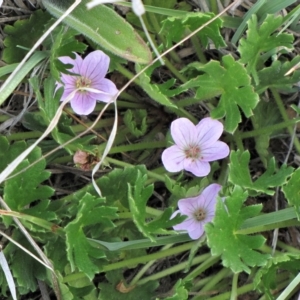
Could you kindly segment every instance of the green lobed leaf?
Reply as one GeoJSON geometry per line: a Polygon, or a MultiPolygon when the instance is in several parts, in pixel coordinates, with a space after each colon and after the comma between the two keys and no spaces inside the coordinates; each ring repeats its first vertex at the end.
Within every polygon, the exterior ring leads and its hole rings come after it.
{"type": "Polygon", "coordinates": [[[283,253],[275,257],[270,258],[265,266],[262,267],[257,273],[254,279],[254,285],[260,292],[265,293],[268,298],[266,299],[275,299],[271,291],[277,288],[278,284],[277,278],[280,271],[287,270],[291,272],[292,274],[296,275],[300,272],[298,266],[300,262],[300,254],[283,253]]]}
{"type": "MultiPolygon", "coordinates": [[[[44,159],[41,160],[25,171],[14,177],[5,181],[4,190],[4,200],[12,210],[19,211],[24,211],[26,205],[32,204],[32,208],[45,200],[46,202],[42,204],[45,209],[50,202],[46,199],[53,195],[54,190],[48,186],[41,184],[49,178],[51,172],[45,171],[46,163],[44,159]]],[[[5,142],[3,142],[8,152],[0,152],[0,159],[6,166],[10,162],[27,148],[27,144],[24,142],[16,142],[8,148],[5,142]]],[[[41,158],[41,149],[37,146],[29,155],[27,159],[24,159],[20,165],[16,169],[13,174],[17,173],[27,167],[32,163],[41,158]]],[[[43,218],[47,219],[46,214],[43,218]]],[[[6,220],[10,223],[10,221],[6,220]]]]}
{"type": "MultiPolygon", "coordinates": [[[[214,14],[212,13],[192,12],[194,13],[188,13],[183,17],[169,17],[163,21],[163,25],[160,34],[164,35],[166,39],[166,47],[169,48],[173,46],[173,42],[177,43],[181,41],[185,36],[187,31],[192,32],[208,22],[214,17],[214,14]]],[[[220,33],[220,29],[222,25],[222,19],[217,19],[206,26],[197,33],[203,47],[207,47],[210,38],[214,43],[216,48],[225,47],[226,44],[220,33]]]]}
{"type": "Polygon", "coordinates": [[[45,23],[49,21],[51,17],[48,13],[38,10],[31,14],[29,19],[21,20],[16,21],[13,26],[11,25],[6,25],[4,28],[4,32],[7,36],[4,40],[4,44],[7,48],[4,48],[2,58],[5,62],[9,64],[21,61],[43,33],[45,23]],[[27,50],[19,47],[18,46],[22,47],[27,48],[27,50]]]}
{"type": "Polygon", "coordinates": [[[275,163],[275,159],[271,158],[268,163],[267,170],[253,183],[249,170],[250,153],[247,151],[242,152],[238,150],[239,151],[232,151],[230,155],[229,176],[229,181],[236,185],[243,187],[245,189],[250,189],[249,193],[252,195],[256,195],[258,193],[264,193],[270,195],[274,195],[274,190],[270,188],[272,188],[281,186],[286,183],[287,179],[293,172],[293,168],[282,165],[280,169],[276,173],[275,163]]]}
{"type": "Polygon", "coordinates": [[[231,133],[233,133],[241,121],[241,117],[240,108],[246,117],[250,117],[259,100],[259,98],[252,87],[250,78],[246,70],[242,64],[234,60],[232,56],[228,55],[222,58],[223,66],[217,61],[212,60],[204,65],[196,62],[189,65],[186,70],[187,71],[194,69],[198,72],[204,72],[205,74],[197,76],[187,82],[179,87],[170,91],[175,95],[192,88],[197,88],[195,98],[201,101],[220,96],[219,102],[216,108],[212,110],[211,115],[212,118],[219,119],[225,117],[225,130],[231,133]]]}
{"type": "Polygon", "coordinates": [[[260,94],[266,90],[270,88],[274,88],[282,90],[290,91],[292,86],[293,85],[299,83],[300,70],[295,70],[291,75],[287,76],[285,74],[300,62],[300,57],[296,56],[292,61],[283,62],[278,60],[274,61],[271,66],[264,68],[258,71],[259,83],[255,88],[257,93],[260,94]]]}
{"type": "MultiPolygon", "coordinates": [[[[164,91],[165,87],[165,85],[153,84],[150,83],[151,78],[150,80],[151,69],[150,71],[149,69],[144,72],[140,74],[139,78],[141,87],[142,87],[145,92],[154,100],[160,104],[165,106],[170,107],[176,108],[177,106],[170,101],[163,91],[164,91]]],[[[136,72],[139,73],[142,69],[141,65],[136,64],[135,69],[136,67],[136,72]]],[[[169,81],[168,84],[170,83],[169,81]]]]}
{"type": "Polygon", "coordinates": [[[139,109],[133,110],[128,109],[125,113],[123,119],[124,123],[130,131],[131,135],[132,134],[137,138],[145,134],[147,130],[147,111],[143,109],[139,109]]]}
{"type": "Polygon", "coordinates": [[[145,223],[146,215],[146,206],[147,202],[152,194],[153,190],[153,185],[148,185],[150,186],[145,187],[145,183],[147,179],[147,175],[143,175],[140,171],[138,171],[136,180],[134,186],[128,184],[128,197],[130,209],[132,216],[133,220],[137,227],[140,231],[142,233],[151,240],[155,242],[155,240],[149,231],[147,224],[145,223]]]}
{"type": "Polygon", "coordinates": [[[300,188],[299,190],[300,182],[300,168],[298,168],[292,175],[285,186],[283,186],[283,191],[285,196],[288,201],[289,204],[294,206],[299,221],[300,219],[300,188]]]}
{"type": "Polygon", "coordinates": [[[220,199],[218,199],[215,215],[212,223],[206,224],[205,229],[207,236],[208,247],[210,247],[212,255],[221,255],[223,265],[231,269],[234,273],[245,272],[250,273],[252,270],[248,267],[263,266],[270,255],[262,254],[257,251],[265,242],[265,238],[261,235],[249,236],[241,235],[235,233],[246,219],[256,216],[261,211],[262,205],[256,205],[244,207],[242,206],[248,195],[241,187],[235,186],[230,196],[226,197],[225,203],[220,199]]]}
{"type": "Polygon", "coordinates": [[[184,281],[181,279],[179,279],[176,283],[173,289],[174,290],[174,294],[171,296],[163,299],[166,300],[187,300],[189,296],[189,292],[192,287],[192,283],[190,282],[184,281]]]}
{"type": "MultiPolygon", "coordinates": [[[[63,21],[65,23],[109,51],[117,55],[129,60],[144,64],[150,63],[152,58],[151,53],[146,44],[129,23],[120,16],[112,9],[104,5],[99,5],[90,10],[87,10],[86,5],[89,0],[82,0],[81,2],[71,14],[66,17],[63,21]]],[[[48,11],[56,17],[60,17],[65,11],[68,8],[73,4],[73,0],[67,0],[63,1],[59,0],[43,0],[42,2],[48,11]]]]}
{"type": "Polygon", "coordinates": [[[284,33],[276,33],[275,31],[280,28],[283,22],[283,17],[281,16],[268,15],[262,24],[259,26],[257,21],[257,17],[254,13],[251,18],[248,22],[247,38],[242,38],[239,45],[238,50],[241,55],[240,62],[247,64],[247,68],[254,78],[256,84],[259,84],[259,79],[257,73],[257,65],[259,61],[260,56],[262,52],[266,52],[274,50],[278,47],[285,47],[289,49],[293,48],[292,41],[293,43],[293,35],[284,33]]]}
{"type": "Polygon", "coordinates": [[[83,228],[89,225],[105,224],[106,227],[114,227],[114,225],[110,219],[117,218],[116,212],[116,208],[109,207],[101,205],[105,199],[97,198],[87,193],[86,193],[79,202],[79,206],[77,208],[77,213],[76,218],[65,227],[67,248],[67,254],[69,262],[70,262],[72,271],[76,268],[83,272],[91,279],[93,278],[95,273],[99,272],[99,268],[94,260],[106,257],[103,251],[92,247],[86,237],[83,228]]]}

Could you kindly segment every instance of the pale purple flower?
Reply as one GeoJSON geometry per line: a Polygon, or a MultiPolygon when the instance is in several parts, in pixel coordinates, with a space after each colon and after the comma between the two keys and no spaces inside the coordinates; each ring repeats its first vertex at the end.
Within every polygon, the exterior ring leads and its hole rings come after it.
{"type": "Polygon", "coordinates": [[[224,158],[229,155],[229,146],[223,142],[218,141],[223,131],[223,123],[208,117],[201,120],[196,126],[189,120],[185,118],[180,118],[172,122],[171,127],[171,134],[175,143],[176,144],[164,150],[162,154],[162,161],[168,172],[178,172],[184,169],[192,173],[196,176],[205,176],[209,174],[210,170],[210,166],[209,162],[224,158]]]}
{"type": "Polygon", "coordinates": [[[64,91],[60,101],[63,101],[73,92],[77,89],[83,88],[77,91],[76,92],[73,98],[70,102],[71,106],[75,113],[82,115],[88,115],[93,111],[96,105],[96,101],[108,102],[114,98],[118,92],[118,91],[114,83],[105,77],[109,67],[110,59],[105,53],[99,50],[97,50],[90,53],[83,59],[75,52],[76,58],[74,59],[67,57],[60,57],[59,59],[62,63],[74,65],[68,71],[77,75],[61,74],[61,78],[62,84],[57,82],[57,89],[64,85],[64,91]]]}
{"type": "Polygon", "coordinates": [[[211,184],[205,188],[199,196],[191,198],[187,198],[179,200],[178,203],[179,210],[176,211],[172,214],[171,219],[175,217],[179,213],[189,217],[183,221],[183,222],[172,227],[177,231],[182,230],[187,231],[191,239],[197,240],[203,235],[204,231],[204,225],[209,222],[211,222],[214,217],[215,213],[215,209],[217,197],[222,185],[217,184],[211,184]]]}

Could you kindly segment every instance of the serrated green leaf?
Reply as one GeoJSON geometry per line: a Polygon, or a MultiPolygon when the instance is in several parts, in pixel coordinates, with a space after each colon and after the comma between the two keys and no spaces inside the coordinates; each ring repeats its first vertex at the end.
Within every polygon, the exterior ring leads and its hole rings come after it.
{"type": "Polygon", "coordinates": [[[229,181],[236,185],[243,187],[245,189],[250,189],[249,193],[252,195],[256,195],[258,193],[264,193],[270,195],[274,195],[274,190],[270,189],[271,188],[277,187],[281,186],[286,183],[287,179],[293,172],[293,168],[282,165],[280,169],[276,173],[275,163],[275,159],[271,158],[268,163],[267,169],[254,183],[252,180],[249,171],[249,167],[250,155],[249,151],[242,152],[238,151],[232,151],[230,156],[229,175],[229,181]]]}
{"type": "Polygon", "coordinates": [[[254,279],[254,284],[255,288],[261,292],[265,293],[268,299],[275,299],[273,295],[271,294],[271,290],[276,289],[278,285],[278,281],[276,279],[281,270],[287,270],[291,272],[295,275],[298,274],[299,270],[298,266],[300,262],[300,258],[299,254],[283,253],[278,256],[270,258],[265,266],[262,267],[257,273],[254,279]]]}
{"type": "Polygon", "coordinates": [[[276,47],[285,47],[289,49],[293,48],[292,41],[293,43],[293,35],[284,33],[273,33],[279,28],[280,28],[283,22],[283,17],[281,16],[268,15],[262,24],[259,27],[257,21],[257,17],[254,13],[251,18],[248,22],[247,38],[242,38],[239,45],[238,50],[241,55],[241,62],[246,64],[249,71],[253,76],[256,84],[259,84],[259,80],[256,69],[259,58],[262,52],[267,52],[276,49],[276,47]]]}
{"type": "MultiPolygon", "coordinates": [[[[139,77],[140,83],[141,86],[146,93],[154,100],[160,104],[165,106],[170,107],[176,108],[177,106],[171,102],[165,94],[164,94],[161,86],[157,84],[151,84],[150,81],[150,70],[146,70],[145,72],[141,73],[139,77]]],[[[136,64],[135,69],[136,67],[136,72],[139,73],[142,69],[142,67],[138,64],[136,64]]]]}
{"type": "Polygon", "coordinates": [[[292,175],[285,186],[282,189],[289,204],[294,206],[299,221],[300,219],[300,187],[300,168],[298,168],[292,175]]]}
{"type": "MultiPolygon", "coordinates": [[[[46,163],[44,159],[42,159],[24,172],[12,178],[5,181],[4,190],[4,199],[11,209],[17,211],[22,211],[26,205],[38,200],[41,201],[45,200],[54,194],[54,190],[48,186],[41,185],[42,182],[49,178],[51,172],[45,171],[46,163]]],[[[4,160],[7,164],[10,162],[18,155],[24,151],[27,147],[26,142],[17,142],[10,146],[7,153],[0,153],[0,160],[4,160]]],[[[18,172],[29,166],[33,162],[41,158],[41,148],[36,147],[31,153],[16,169],[14,173],[18,172]]]]}
{"type": "Polygon", "coordinates": [[[133,111],[129,109],[125,112],[123,119],[124,123],[130,131],[131,135],[132,134],[137,138],[145,134],[147,130],[147,111],[143,109],[139,109],[133,111]]]}
{"type": "Polygon", "coordinates": [[[282,90],[290,91],[293,84],[298,84],[300,75],[300,70],[295,70],[292,75],[286,76],[286,73],[300,62],[300,57],[296,56],[292,61],[286,62],[282,62],[278,60],[274,61],[271,66],[265,67],[258,72],[259,82],[255,89],[258,94],[262,93],[266,90],[270,88],[274,88],[282,90]]]}
{"type": "Polygon", "coordinates": [[[145,187],[145,183],[147,179],[147,175],[142,175],[140,171],[138,171],[136,181],[134,186],[128,185],[128,195],[129,205],[133,220],[137,227],[143,235],[147,237],[153,241],[155,240],[149,231],[145,222],[146,216],[146,206],[147,202],[152,194],[153,190],[153,185],[148,185],[150,186],[145,187]]]}
{"type": "Polygon", "coordinates": [[[37,10],[31,14],[29,19],[25,20],[19,20],[15,22],[13,26],[9,25],[5,25],[4,32],[7,36],[4,40],[4,44],[6,47],[5,49],[4,47],[2,59],[7,63],[12,64],[10,63],[20,62],[24,57],[29,50],[33,46],[43,33],[44,29],[44,24],[50,20],[51,16],[46,12],[40,11],[42,10],[37,10]],[[27,50],[20,48],[16,46],[21,46],[29,49],[27,50]]]}
{"type": "Polygon", "coordinates": [[[264,237],[260,235],[250,236],[241,235],[235,233],[246,219],[256,216],[261,210],[262,206],[258,205],[243,207],[243,204],[247,197],[247,193],[243,191],[241,187],[235,186],[231,195],[226,198],[225,203],[220,199],[218,200],[216,208],[215,216],[212,223],[206,224],[205,229],[207,236],[207,241],[213,255],[221,255],[223,265],[231,269],[235,274],[243,271],[250,273],[251,271],[249,267],[260,266],[264,265],[269,256],[266,254],[262,254],[257,251],[264,243],[265,241],[264,237]]]}
{"type": "Polygon", "coordinates": [[[76,208],[78,212],[75,220],[69,222],[65,228],[67,248],[67,255],[73,272],[77,268],[84,273],[91,279],[93,278],[95,273],[99,271],[99,267],[94,263],[93,259],[105,258],[104,252],[91,246],[87,239],[83,230],[85,226],[104,223],[108,227],[112,227],[115,225],[109,220],[112,218],[117,218],[116,212],[116,208],[102,206],[104,199],[94,197],[90,194],[86,193],[79,202],[79,207],[76,208]]]}
{"type": "MultiPolygon", "coordinates": [[[[150,63],[152,56],[150,51],[146,44],[129,23],[128,23],[112,9],[104,5],[99,5],[90,10],[87,10],[86,5],[89,0],[82,0],[81,2],[71,14],[64,18],[63,22],[89,38],[98,44],[102,47],[115,54],[129,60],[144,64],[150,63]]],[[[73,0],[67,0],[63,1],[59,0],[42,0],[43,4],[50,13],[59,18],[65,11],[69,7],[73,4],[73,0]]]]}
{"type": "MultiPolygon", "coordinates": [[[[177,43],[181,41],[185,36],[188,29],[191,33],[208,22],[214,17],[214,13],[207,13],[196,12],[192,13],[187,13],[183,18],[177,17],[170,17],[163,21],[163,25],[160,34],[164,35],[166,39],[166,48],[173,46],[173,42],[177,43]]],[[[222,25],[221,19],[217,19],[200,30],[197,34],[201,42],[202,46],[206,48],[208,44],[208,40],[211,39],[214,43],[217,49],[226,46],[226,44],[222,37],[220,33],[220,29],[222,25]]]]}
{"type": "Polygon", "coordinates": [[[241,121],[241,116],[240,109],[242,110],[246,117],[250,117],[253,113],[252,111],[256,106],[259,100],[258,96],[254,91],[250,79],[244,66],[238,62],[234,60],[232,56],[228,55],[222,58],[223,66],[217,61],[211,61],[204,65],[193,63],[190,67],[197,70],[197,72],[204,72],[205,74],[195,77],[179,87],[171,91],[175,95],[191,88],[197,88],[196,97],[197,101],[206,100],[215,97],[220,96],[219,102],[216,108],[211,113],[211,117],[217,119],[225,117],[225,130],[231,133],[233,133],[241,121]]]}
{"type": "Polygon", "coordinates": [[[187,300],[189,296],[189,292],[192,286],[192,282],[182,281],[180,278],[175,285],[173,289],[174,290],[174,294],[171,296],[163,299],[166,300],[187,300]]]}

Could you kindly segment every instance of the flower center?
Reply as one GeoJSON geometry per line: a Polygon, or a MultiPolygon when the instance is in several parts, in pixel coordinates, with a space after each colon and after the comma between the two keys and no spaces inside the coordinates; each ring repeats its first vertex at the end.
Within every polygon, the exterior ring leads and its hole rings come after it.
{"type": "Polygon", "coordinates": [[[198,146],[190,145],[190,147],[188,149],[184,150],[184,152],[186,156],[186,158],[190,158],[194,160],[198,159],[200,155],[200,148],[198,146]]]}
{"type": "MultiPolygon", "coordinates": [[[[76,81],[76,88],[89,88],[91,84],[91,80],[85,77],[79,77],[76,81]]],[[[81,90],[81,92],[86,92],[85,90],[81,90]]]]}
{"type": "Polygon", "coordinates": [[[199,209],[196,211],[195,210],[194,216],[197,221],[203,221],[206,217],[206,212],[202,209],[201,208],[199,209]]]}

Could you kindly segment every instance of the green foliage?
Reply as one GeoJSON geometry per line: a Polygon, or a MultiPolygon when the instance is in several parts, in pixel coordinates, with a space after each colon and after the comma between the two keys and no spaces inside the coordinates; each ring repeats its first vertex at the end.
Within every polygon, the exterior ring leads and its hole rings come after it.
{"type": "Polygon", "coordinates": [[[205,229],[207,236],[207,241],[213,256],[221,255],[223,265],[231,269],[235,274],[243,271],[250,273],[251,269],[248,267],[261,266],[265,264],[269,256],[265,254],[260,254],[257,250],[264,244],[265,240],[262,235],[249,236],[237,234],[235,233],[246,219],[256,216],[261,210],[261,205],[255,205],[244,207],[242,206],[248,195],[241,187],[235,186],[230,196],[227,197],[224,204],[220,198],[217,203],[215,216],[213,222],[206,224],[205,229]]]}
{"type": "Polygon", "coordinates": [[[282,165],[280,169],[276,172],[275,161],[274,157],[269,160],[266,172],[264,173],[253,183],[249,170],[250,153],[247,151],[242,152],[238,151],[232,151],[230,157],[230,164],[229,181],[244,188],[249,190],[250,195],[256,195],[260,193],[264,193],[270,195],[274,195],[274,190],[270,189],[272,188],[281,186],[286,183],[287,179],[293,172],[293,168],[282,165]]]}
{"type": "MultiPolygon", "coordinates": [[[[258,26],[257,18],[255,14],[253,14],[251,19],[248,21],[248,25],[247,38],[242,38],[239,45],[238,50],[241,55],[241,63],[247,64],[247,68],[254,78],[256,84],[259,84],[259,79],[257,73],[257,65],[263,61],[260,61],[262,52],[274,51],[275,52],[277,47],[285,47],[289,49],[293,48],[292,41],[293,43],[293,37],[291,34],[281,33],[274,32],[282,25],[283,21],[283,17],[281,16],[268,15],[262,24],[258,26]]],[[[266,59],[270,57],[266,57],[266,59]]]]}
{"type": "MultiPolygon", "coordinates": [[[[46,199],[53,195],[54,190],[48,186],[40,184],[50,177],[50,173],[45,170],[46,163],[44,159],[42,159],[37,163],[35,164],[27,170],[17,175],[10,179],[5,181],[4,192],[4,200],[12,210],[23,211],[26,206],[36,201],[47,201],[46,199]]],[[[0,152],[1,161],[6,165],[27,148],[27,144],[24,142],[17,142],[7,148],[7,142],[1,137],[1,142],[7,150],[7,152],[0,152]]],[[[18,166],[13,174],[23,170],[31,164],[41,158],[41,150],[37,147],[30,154],[27,159],[23,160],[21,164],[18,166]]]]}
{"type": "Polygon", "coordinates": [[[258,71],[259,83],[255,89],[259,95],[269,88],[274,88],[287,91],[287,92],[292,91],[291,87],[299,82],[300,70],[297,70],[288,76],[285,75],[288,71],[300,62],[300,57],[296,56],[292,61],[283,62],[279,60],[274,61],[271,66],[265,67],[258,71]]]}
{"type": "MultiPolygon", "coordinates": [[[[144,64],[151,62],[151,52],[145,43],[135,31],[130,24],[126,22],[123,18],[112,9],[104,5],[99,5],[91,10],[87,10],[86,5],[89,0],[82,0],[81,2],[71,14],[65,17],[63,21],[65,23],[109,51],[117,55],[129,60],[144,64]]],[[[42,2],[48,11],[56,17],[60,17],[73,2],[72,0],[67,0],[63,1],[59,0],[43,0],[42,2]]]]}
{"type": "Polygon", "coordinates": [[[69,29],[63,26],[61,26],[56,30],[59,31],[54,34],[55,39],[52,45],[51,44],[50,66],[51,73],[56,80],[59,81],[61,72],[66,73],[70,73],[66,70],[66,66],[57,58],[64,56],[69,56],[75,59],[75,54],[73,52],[82,53],[87,49],[87,45],[82,43],[75,39],[75,35],[79,34],[75,30],[69,29]]]}
{"type": "MultiPolygon", "coordinates": [[[[251,118],[254,129],[265,128],[265,127],[274,125],[282,121],[282,118],[279,111],[277,106],[271,101],[268,102],[264,101],[260,101],[254,110],[254,114],[252,118],[251,118]]],[[[262,134],[255,137],[255,148],[261,159],[265,167],[267,167],[267,164],[272,155],[269,152],[269,142],[272,134],[262,134]]],[[[272,133],[275,134],[275,132],[272,133]]]]}
{"type": "Polygon", "coordinates": [[[135,299],[152,300],[155,294],[154,291],[159,286],[158,282],[154,280],[140,286],[126,287],[125,280],[120,269],[115,271],[106,273],[106,277],[109,283],[99,283],[99,287],[101,290],[99,297],[99,300],[131,300],[135,299]]]}
{"type": "Polygon", "coordinates": [[[289,204],[294,206],[298,219],[299,221],[300,219],[300,196],[299,198],[300,191],[299,187],[300,181],[300,168],[296,169],[298,170],[295,170],[285,186],[282,189],[289,204]]]}
{"type": "Polygon", "coordinates": [[[4,44],[6,47],[3,51],[2,59],[9,64],[21,61],[29,50],[43,33],[45,23],[49,21],[51,17],[48,13],[38,10],[31,14],[30,19],[20,20],[16,21],[13,26],[7,24],[4,29],[4,33],[8,35],[4,40],[4,44]]]}
{"type": "Polygon", "coordinates": [[[253,90],[250,79],[244,66],[238,62],[234,60],[232,56],[228,55],[222,58],[223,66],[217,61],[213,60],[204,65],[199,63],[191,63],[186,70],[196,69],[197,72],[204,72],[205,74],[197,76],[187,82],[179,87],[171,91],[175,95],[192,88],[197,88],[195,98],[201,100],[206,100],[215,97],[220,96],[219,102],[216,108],[212,110],[211,115],[212,118],[219,119],[225,117],[225,130],[231,133],[233,133],[241,121],[241,114],[239,108],[241,109],[246,117],[250,117],[253,113],[252,111],[256,106],[259,100],[258,95],[253,90]]]}
{"type": "Polygon", "coordinates": [[[265,266],[262,267],[257,273],[254,280],[254,286],[261,292],[265,293],[268,299],[275,299],[275,298],[270,291],[277,288],[280,281],[278,278],[280,273],[284,270],[288,270],[290,272],[295,276],[297,275],[299,270],[298,266],[300,262],[300,258],[299,254],[283,253],[277,256],[270,258],[265,266]]]}
{"type": "Polygon", "coordinates": [[[124,122],[124,123],[130,131],[131,134],[138,138],[139,137],[145,134],[147,130],[147,111],[143,109],[135,110],[128,109],[125,113],[123,118],[124,122]]]}
{"type": "Polygon", "coordinates": [[[157,218],[149,222],[146,221],[147,214],[146,213],[146,208],[147,202],[152,194],[153,190],[153,184],[145,187],[145,183],[147,179],[147,176],[142,174],[138,171],[137,177],[134,186],[128,185],[128,196],[130,208],[132,215],[133,220],[137,227],[143,235],[147,237],[154,242],[155,240],[152,234],[155,233],[165,234],[168,233],[165,229],[179,223],[183,220],[183,217],[177,217],[170,220],[172,213],[171,208],[167,209],[157,218]]]}
{"type": "Polygon", "coordinates": [[[189,291],[192,286],[192,283],[190,282],[182,281],[180,278],[175,285],[174,288],[174,294],[171,296],[163,299],[166,300],[187,300],[189,295],[188,291],[189,291]]]}
{"type": "Polygon", "coordinates": [[[99,268],[94,260],[105,257],[104,252],[91,246],[87,239],[84,231],[84,227],[96,224],[105,224],[105,228],[111,228],[115,226],[110,219],[117,218],[116,212],[116,208],[102,206],[104,199],[97,198],[87,193],[81,199],[77,208],[77,212],[76,219],[68,223],[69,224],[65,227],[67,247],[67,254],[73,272],[76,268],[85,273],[91,280],[95,273],[99,271],[99,268]]]}
{"type": "MultiPolygon", "coordinates": [[[[163,25],[160,33],[165,36],[166,40],[166,48],[173,46],[173,42],[177,43],[181,41],[185,36],[187,32],[192,32],[194,31],[208,22],[215,16],[211,13],[204,13],[198,12],[196,13],[188,13],[183,17],[170,17],[163,21],[163,25]]],[[[217,19],[206,26],[197,33],[203,47],[206,48],[208,44],[208,40],[211,39],[214,43],[217,49],[218,48],[226,46],[226,44],[222,37],[220,33],[220,29],[222,25],[221,19],[217,19]]]]}
{"type": "MultiPolygon", "coordinates": [[[[150,81],[151,69],[148,69],[139,75],[140,84],[144,91],[154,100],[160,104],[168,107],[172,107],[174,108],[176,107],[168,98],[165,94],[167,93],[163,92],[168,88],[170,87],[169,84],[173,84],[175,82],[173,80],[168,82],[168,86],[166,88],[166,84],[161,85],[157,84],[151,84],[150,81]]],[[[142,67],[138,64],[136,64],[135,69],[136,67],[136,72],[139,73],[142,69],[142,67]]]]}

